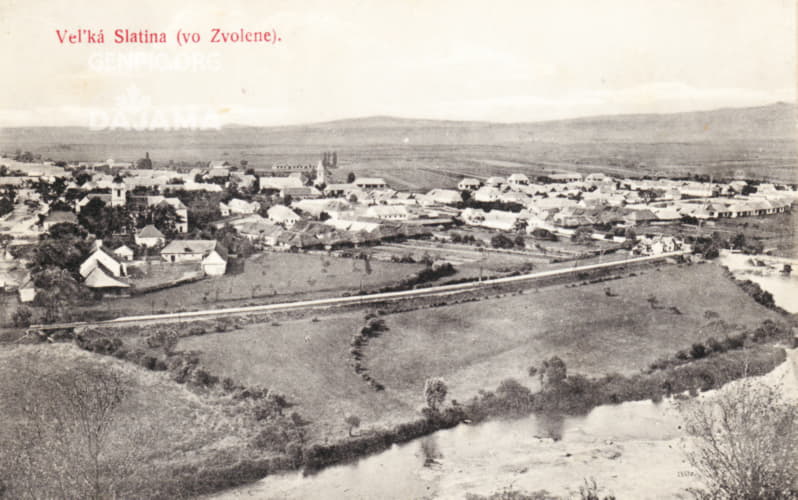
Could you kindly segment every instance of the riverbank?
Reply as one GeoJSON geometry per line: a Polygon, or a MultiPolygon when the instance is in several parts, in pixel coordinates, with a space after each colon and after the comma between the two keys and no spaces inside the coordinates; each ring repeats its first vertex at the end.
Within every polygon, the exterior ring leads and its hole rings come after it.
{"type": "MultiPolygon", "coordinates": [[[[467,493],[487,495],[509,488],[530,492],[544,490],[559,498],[572,498],[587,478],[595,479],[602,493],[641,500],[670,498],[683,499],[691,498],[685,490],[696,485],[696,479],[682,451],[688,444],[674,400],[667,399],[659,403],[640,401],[597,407],[584,416],[570,417],[531,416],[518,419],[493,419],[477,425],[461,425],[406,444],[393,446],[380,453],[349,464],[332,466],[310,476],[299,473],[289,473],[268,477],[256,483],[208,497],[216,500],[253,499],[298,499],[315,498],[322,490],[328,498],[374,498],[402,500],[409,498],[463,499],[467,493]],[[432,465],[424,466],[430,452],[435,456],[432,465]]],[[[798,399],[798,351],[792,349],[787,359],[767,374],[756,378],[764,383],[781,385],[789,398],[798,399]]],[[[699,399],[713,398],[717,390],[698,394],[699,399]]]]}

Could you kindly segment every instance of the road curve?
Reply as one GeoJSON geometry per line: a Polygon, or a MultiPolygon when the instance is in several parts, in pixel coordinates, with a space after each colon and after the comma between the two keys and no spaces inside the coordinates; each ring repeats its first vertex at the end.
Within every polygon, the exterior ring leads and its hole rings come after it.
{"type": "Polygon", "coordinates": [[[552,270],[507,277],[489,279],[478,282],[472,281],[465,283],[435,286],[409,290],[309,300],[261,305],[173,313],[127,316],[105,321],[42,325],[31,325],[30,329],[41,330],[83,326],[177,319],[185,319],[201,317],[288,310],[319,307],[369,303],[387,300],[417,297],[469,290],[487,286],[532,280],[565,275],[587,271],[624,266],[630,264],[661,260],[682,255],[687,252],[680,251],[651,256],[639,257],[613,262],[594,264],[571,268],[552,270]]]}

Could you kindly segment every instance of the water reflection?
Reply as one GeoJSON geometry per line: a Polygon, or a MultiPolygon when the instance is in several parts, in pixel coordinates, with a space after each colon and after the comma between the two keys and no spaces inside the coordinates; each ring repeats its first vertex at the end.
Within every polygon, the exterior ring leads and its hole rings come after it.
{"type": "Polygon", "coordinates": [[[559,441],[562,439],[565,426],[565,416],[560,414],[542,414],[536,416],[536,422],[540,429],[542,437],[553,439],[555,441],[559,441]]]}
{"type": "Polygon", "coordinates": [[[753,255],[735,254],[725,251],[720,254],[719,263],[727,267],[737,279],[748,279],[758,284],[772,295],[776,304],[791,313],[798,313],[798,271],[787,274],[783,272],[784,265],[791,262],[787,260],[763,255],[753,255]]]}

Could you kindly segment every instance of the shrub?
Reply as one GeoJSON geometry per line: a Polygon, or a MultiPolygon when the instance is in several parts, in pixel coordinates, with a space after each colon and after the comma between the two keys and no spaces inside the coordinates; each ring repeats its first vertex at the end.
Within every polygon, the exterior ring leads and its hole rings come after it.
{"type": "Polygon", "coordinates": [[[694,343],[691,347],[690,352],[690,356],[694,359],[700,359],[705,357],[708,355],[708,351],[704,345],[700,343],[694,343]]]}
{"type": "Polygon", "coordinates": [[[14,313],[12,317],[12,321],[15,327],[28,327],[31,323],[32,313],[31,309],[25,306],[20,306],[14,313]]]}

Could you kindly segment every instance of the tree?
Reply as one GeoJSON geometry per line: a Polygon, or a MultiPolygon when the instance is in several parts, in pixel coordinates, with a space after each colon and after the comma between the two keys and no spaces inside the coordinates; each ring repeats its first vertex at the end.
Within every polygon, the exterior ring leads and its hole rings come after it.
{"type": "Polygon", "coordinates": [[[138,225],[141,226],[151,224],[161,231],[167,238],[173,238],[177,232],[177,223],[183,222],[176,212],[175,208],[167,203],[162,202],[149,208],[144,215],[144,223],[138,225]]]}
{"type": "Polygon", "coordinates": [[[54,267],[49,267],[33,275],[34,286],[38,290],[35,299],[36,304],[45,308],[45,322],[51,323],[62,319],[67,306],[76,303],[81,297],[85,296],[85,287],[78,283],[71,273],[67,270],[54,267]]]}
{"type": "Polygon", "coordinates": [[[15,327],[26,327],[30,325],[32,316],[32,312],[31,309],[21,304],[17,309],[12,316],[12,320],[15,327]]]}
{"type": "Polygon", "coordinates": [[[447,384],[440,378],[430,378],[425,381],[424,395],[427,406],[434,411],[438,411],[439,406],[443,403],[448,392],[447,384]]]}
{"type": "Polygon", "coordinates": [[[0,217],[1,217],[14,210],[14,204],[11,198],[7,196],[2,196],[0,199],[0,217]]]}
{"type": "Polygon", "coordinates": [[[585,226],[577,228],[571,236],[571,240],[575,243],[589,245],[593,243],[592,235],[593,231],[591,227],[585,226]]]}
{"type": "Polygon", "coordinates": [[[130,395],[130,383],[120,370],[81,365],[70,369],[37,367],[35,371],[20,363],[20,371],[25,374],[25,387],[0,387],[5,410],[14,416],[5,422],[0,434],[0,484],[4,485],[6,498],[82,498],[94,500],[140,496],[140,487],[144,484],[143,455],[148,441],[145,428],[131,417],[125,405],[130,395]]]}
{"type": "Polygon", "coordinates": [[[508,249],[514,247],[515,243],[512,239],[505,235],[500,233],[495,235],[491,238],[491,245],[495,248],[499,248],[508,249]]]}
{"type": "Polygon", "coordinates": [[[347,173],[346,182],[347,184],[351,184],[355,182],[356,178],[355,174],[352,172],[347,173]]]}
{"type": "Polygon", "coordinates": [[[723,390],[713,399],[687,401],[680,406],[686,432],[692,437],[692,443],[686,457],[702,479],[706,489],[694,491],[696,497],[703,499],[743,499],[747,500],[798,499],[798,409],[793,402],[787,402],[783,397],[781,390],[747,378],[723,390]]]}
{"type": "Polygon", "coordinates": [[[92,244],[87,233],[82,227],[69,223],[60,223],[51,227],[47,234],[42,235],[40,240],[34,248],[29,266],[32,273],[37,273],[49,267],[54,267],[67,270],[76,276],[80,266],[92,249],[92,244]]]}
{"type": "Polygon", "coordinates": [[[556,356],[554,356],[548,360],[544,360],[540,369],[539,374],[542,388],[546,390],[559,387],[567,378],[567,369],[566,365],[562,359],[556,356]]]}
{"type": "Polygon", "coordinates": [[[345,417],[345,422],[348,427],[348,434],[350,437],[353,436],[352,432],[354,428],[359,428],[360,424],[360,418],[355,415],[349,415],[345,417]]]}

